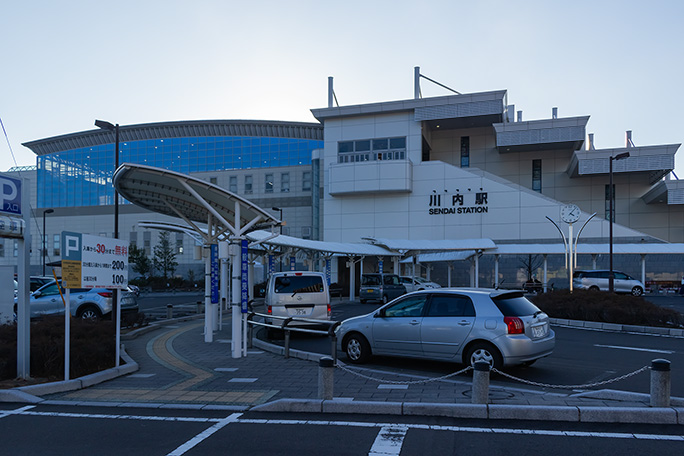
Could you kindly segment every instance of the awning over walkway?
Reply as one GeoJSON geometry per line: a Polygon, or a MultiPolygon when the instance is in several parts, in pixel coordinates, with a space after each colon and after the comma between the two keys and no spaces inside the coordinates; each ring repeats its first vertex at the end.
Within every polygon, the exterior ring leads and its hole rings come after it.
{"type": "MultiPolygon", "coordinates": [[[[333,255],[335,254],[347,256],[403,256],[398,252],[389,250],[381,246],[362,243],[346,243],[328,242],[302,239],[283,235],[279,235],[265,242],[265,243],[281,247],[312,251],[317,251],[324,255],[333,255]]],[[[250,240],[258,241],[273,235],[269,232],[263,231],[255,231],[248,234],[250,240]]]]}

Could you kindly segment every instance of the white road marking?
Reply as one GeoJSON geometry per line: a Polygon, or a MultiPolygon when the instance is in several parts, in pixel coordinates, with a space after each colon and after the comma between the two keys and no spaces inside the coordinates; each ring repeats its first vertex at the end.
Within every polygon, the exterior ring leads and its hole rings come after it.
{"type": "Polygon", "coordinates": [[[150,374],[131,374],[127,377],[130,378],[149,378],[154,376],[157,374],[152,373],[150,374]]]}
{"type": "Polygon", "coordinates": [[[220,421],[191,439],[168,454],[167,456],[181,456],[194,447],[228,424],[236,422],[242,414],[240,413],[234,413],[220,421]]]}
{"type": "Polygon", "coordinates": [[[664,350],[655,349],[641,348],[634,347],[618,346],[610,345],[594,344],[595,347],[608,348],[627,350],[653,353],[666,354],[674,354],[676,351],[664,350]]]}
{"type": "MultiPolygon", "coordinates": [[[[651,440],[684,442],[684,435],[661,434],[663,435],[626,433],[572,431],[535,429],[471,427],[440,425],[387,423],[314,420],[258,419],[239,419],[240,413],[235,413],[225,418],[211,418],[150,416],[118,415],[54,412],[39,412],[28,410],[36,406],[28,406],[18,409],[0,412],[0,416],[20,415],[75,418],[156,421],[214,423],[206,432],[218,425],[222,426],[212,431],[210,435],[226,425],[233,422],[244,424],[329,426],[376,428],[406,427],[407,431],[413,429],[470,433],[508,434],[527,435],[538,435],[558,437],[590,437],[599,438],[651,440]]],[[[183,453],[170,453],[177,456],[183,453]]]]}
{"type": "Polygon", "coordinates": [[[239,383],[252,383],[258,381],[258,378],[233,378],[228,381],[228,382],[239,383]]]}
{"type": "Polygon", "coordinates": [[[409,385],[405,384],[379,384],[377,389],[408,389],[409,385]]]}
{"type": "Polygon", "coordinates": [[[391,425],[387,426],[383,426],[380,430],[369,452],[369,456],[384,456],[399,455],[402,447],[404,438],[408,430],[408,426],[404,425],[391,425]]]}
{"type": "Polygon", "coordinates": [[[218,372],[234,372],[238,370],[238,368],[222,368],[221,367],[213,369],[218,372]]]}

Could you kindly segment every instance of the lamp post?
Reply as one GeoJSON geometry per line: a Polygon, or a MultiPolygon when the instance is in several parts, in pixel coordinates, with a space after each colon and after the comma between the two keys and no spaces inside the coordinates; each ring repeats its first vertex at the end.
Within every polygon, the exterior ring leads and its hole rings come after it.
{"type": "MultiPolygon", "coordinates": [[[[114,169],[112,175],[112,184],[113,182],[113,175],[119,166],[119,124],[113,124],[109,122],[101,120],[95,120],[95,126],[104,130],[110,131],[114,131],[115,135],[115,143],[114,156],[115,160],[114,169]]],[[[113,188],[114,196],[114,238],[119,239],[119,214],[118,193],[115,188],[113,188]]],[[[118,289],[113,289],[112,310],[112,315],[114,316],[118,315],[118,289]]],[[[118,333],[118,325],[116,322],[117,318],[112,318],[115,322],[117,329],[117,335],[118,333]]]]}
{"type": "Polygon", "coordinates": [[[615,217],[613,203],[614,198],[613,179],[613,161],[627,158],[630,156],[629,152],[625,152],[610,157],[609,162],[609,240],[609,292],[614,292],[614,282],[613,259],[613,226],[615,217]]]}
{"type": "Polygon", "coordinates": [[[50,208],[51,209],[45,209],[43,212],[43,227],[42,236],[43,240],[42,245],[42,275],[45,276],[45,268],[46,246],[46,219],[45,215],[54,212],[54,209],[50,208]]]}

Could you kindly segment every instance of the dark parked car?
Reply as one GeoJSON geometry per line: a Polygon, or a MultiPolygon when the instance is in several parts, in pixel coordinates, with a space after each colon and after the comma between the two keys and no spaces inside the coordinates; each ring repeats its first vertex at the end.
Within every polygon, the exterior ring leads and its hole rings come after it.
{"type": "Polygon", "coordinates": [[[386,303],[393,299],[406,293],[406,288],[401,282],[399,276],[395,274],[384,274],[372,273],[370,274],[362,274],[360,292],[360,302],[364,303],[371,300],[378,301],[386,303]]]}

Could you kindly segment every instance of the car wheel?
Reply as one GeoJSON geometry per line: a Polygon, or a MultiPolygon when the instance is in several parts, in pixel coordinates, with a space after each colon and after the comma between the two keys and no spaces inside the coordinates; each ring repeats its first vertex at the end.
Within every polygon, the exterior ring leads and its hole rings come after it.
{"type": "Polygon", "coordinates": [[[589,288],[589,291],[600,291],[599,287],[594,285],[589,288]]]}
{"type": "Polygon", "coordinates": [[[493,345],[486,343],[475,343],[468,350],[464,359],[464,364],[474,367],[475,363],[479,361],[485,361],[493,368],[501,370],[503,364],[503,360],[499,351],[493,345]]]}
{"type": "Polygon", "coordinates": [[[382,298],[382,303],[383,305],[387,303],[388,302],[388,298],[387,295],[383,295],[382,298]]]}
{"type": "Polygon", "coordinates": [[[371,357],[371,349],[369,344],[363,336],[359,334],[351,334],[346,338],[344,346],[348,358],[351,363],[358,364],[364,363],[371,357]]]}
{"type": "Polygon", "coordinates": [[[636,296],[637,297],[642,295],[643,294],[643,290],[641,287],[635,286],[631,291],[632,296],[636,296]]]}
{"type": "Polygon", "coordinates": [[[98,307],[92,306],[88,306],[83,308],[79,309],[77,317],[83,320],[99,320],[103,317],[98,307]]]}

